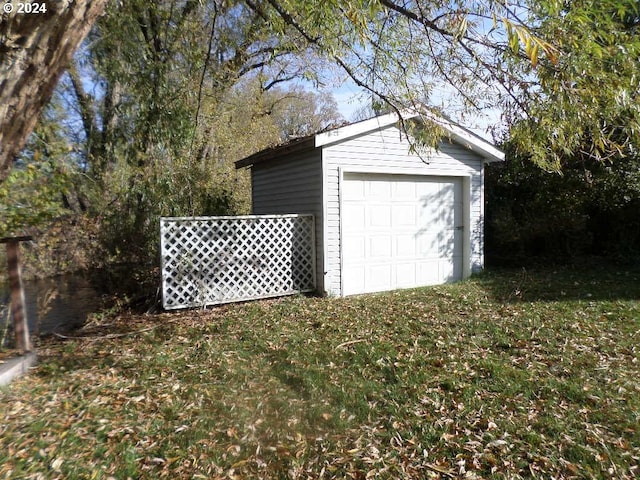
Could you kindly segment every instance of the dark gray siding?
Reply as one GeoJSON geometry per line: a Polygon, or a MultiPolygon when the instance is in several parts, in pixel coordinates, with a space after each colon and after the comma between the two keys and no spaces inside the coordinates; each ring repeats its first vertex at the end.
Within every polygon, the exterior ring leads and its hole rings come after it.
{"type": "Polygon", "coordinates": [[[322,238],[323,226],[321,153],[319,148],[310,151],[291,155],[285,158],[257,164],[252,166],[252,210],[254,214],[311,214],[315,215],[317,285],[319,290],[323,291],[322,253],[323,249],[322,238]]]}

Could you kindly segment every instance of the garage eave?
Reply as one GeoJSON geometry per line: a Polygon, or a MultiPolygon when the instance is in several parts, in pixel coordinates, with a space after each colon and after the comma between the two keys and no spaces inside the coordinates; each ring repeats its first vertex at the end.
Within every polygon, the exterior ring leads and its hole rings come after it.
{"type": "Polygon", "coordinates": [[[239,160],[235,162],[235,168],[239,169],[252,166],[261,163],[269,161],[295,153],[299,153],[312,150],[315,148],[314,141],[316,135],[310,135],[312,136],[303,137],[291,141],[281,145],[263,150],[243,159],[239,160]]]}
{"type": "Polygon", "coordinates": [[[451,139],[457,143],[467,148],[481,156],[486,163],[501,162],[505,160],[505,153],[489,142],[467,129],[457,124],[451,122],[445,119],[433,119],[437,122],[448,132],[451,139]]]}
{"type": "Polygon", "coordinates": [[[436,115],[432,113],[423,113],[424,117],[442,127],[448,135],[451,140],[467,148],[482,157],[486,163],[500,162],[505,160],[505,154],[491,143],[468,129],[444,117],[436,115]]]}
{"type": "Polygon", "coordinates": [[[395,112],[383,115],[320,133],[315,136],[315,147],[325,146],[336,143],[380,129],[385,128],[398,122],[400,118],[406,120],[418,116],[418,112],[413,109],[408,109],[400,112],[400,116],[395,112]]]}
{"type": "Polygon", "coordinates": [[[377,130],[383,129],[398,123],[400,119],[407,120],[418,117],[436,124],[443,128],[450,140],[467,148],[482,157],[487,163],[504,161],[505,157],[504,153],[489,142],[467,129],[443,117],[413,108],[383,115],[373,118],[293,140],[284,144],[267,149],[235,162],[235,168],[239,169],[257,164],[274,160],[295,153],[301,153],[321,147],[332,145],[377,130]]]}
{"type": "Polygon", "coordinates": [[[397,123],[400,119],[407,120],[418,117],[436,124],[443,128],[450,139],[479,155],[488,163],[504,161],[505,157],[504,153],[489,142],[467,129],[445,118],[426,111],[419,111],[415,109],[406,109],[399,113],[394,112],[367,120],[348,125],[315,135],[315,146],[319,147],[334,144],[376,130],[385,128],[397,123]]]}

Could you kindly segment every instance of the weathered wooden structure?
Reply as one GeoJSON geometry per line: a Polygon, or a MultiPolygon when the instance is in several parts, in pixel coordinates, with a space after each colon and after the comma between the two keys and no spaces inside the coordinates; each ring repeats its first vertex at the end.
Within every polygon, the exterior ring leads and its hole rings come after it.
{"type": "Polygon", "coordinates": [[[24,289],[21,276],[21,269],[19,251],[19,243],[31,240],[31,236],[20,236],[18,237],[8,237],[0,239],[0,244],[6,244],[6,248],[10,288],[10,294],[11,310],[13,321],[13,326],[15,337],[16,348],[24,352],[28,352],[32,350],[27,320],[26,304],[25,300],[24,289]]]}

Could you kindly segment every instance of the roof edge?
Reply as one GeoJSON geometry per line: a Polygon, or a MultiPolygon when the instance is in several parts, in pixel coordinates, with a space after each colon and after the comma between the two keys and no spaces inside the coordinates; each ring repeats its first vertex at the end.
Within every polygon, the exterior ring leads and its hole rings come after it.
{"type": "Polygon", "coordinates": [[[401,119],[406,120],[419,116],[419,111],[416,109],[404,109],[399,112],[393,112],[351,124],[321,133],[315,136],[315,147],[330,145],[334,143],[379,129],[387,127],[396,123],[401,119]]]}
{"type": "Polygon", "coordinates": [[[462,126],[442,117],[427,116],[433,121],[443,127],[450,134],[451,138],[467,148],[482,156],[489,163],[505,161],[505,153],[490,142],[462,126]]]}
{"type": "Polygon", "coordinates": [[[315,147],[326,146],[378,129],[387,127],[396,123],[401,120],[408,120],[419,116],[435,123],[441,127],[448,133],[449,137],[483,157],[488,162],[504,161],[505,157],[504,153],[490,142],[486,140],[467,129],[441,116],[435,114],[425,109],[409,108],[352,124],[315,135],[315,147]]]}
{"type": "Polygon", "coordinates": [[[481,156],[488,163],[505,161],[505,154],[490,142],[477,135],[471,131],[444,117],[435,114],[426,109],[414,108],[409,108],[386,114],[319,133],[300,138],[278,146],[268,148],[235,162],[235,168],[238,169],[271,160],[282,155],[303,152],[316,148],[331,145],[379,129],[388,127],[400,121],[420,117],[432,122],[443,128],[449,138],[481,156]]]}
{"type": "Polygon", "coordinates": [[[299,138],[281,145],[265,149],[235,162],[235,168],[238,169],[251,166],[255,164],[270,160],[279,155],[295,153],[311,150],[315,148],[315,135],[311,135],[309,136],[299,138]]]}

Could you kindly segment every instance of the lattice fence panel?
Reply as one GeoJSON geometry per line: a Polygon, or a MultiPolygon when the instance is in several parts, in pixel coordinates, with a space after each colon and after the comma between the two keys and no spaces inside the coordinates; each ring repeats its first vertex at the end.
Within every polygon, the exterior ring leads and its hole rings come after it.
{"type": "Polygon", "coordinates": [[[193,307],[279,296],[315,290],[315,243],[314,220],[313,215],[259,215],[261,216],[162,218],[160,224],[162,267],[163,305],[165,309],[193,307]]]}

